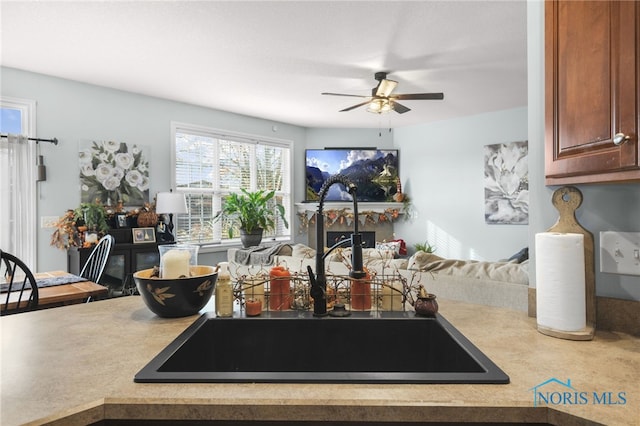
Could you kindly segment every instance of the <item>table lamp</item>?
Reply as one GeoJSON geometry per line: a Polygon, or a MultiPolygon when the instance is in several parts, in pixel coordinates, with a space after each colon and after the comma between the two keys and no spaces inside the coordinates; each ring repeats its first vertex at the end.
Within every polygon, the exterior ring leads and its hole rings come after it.
{"type": "Polygon", "coordinates": [[[169,223],[166,225],[170,235],[171,235],[175,238],[173,234],[173,214],[179,214],[188,212],[184,194],[180,193],[175,193],[171,192],[161,192],[157,194],[156,201],[156,213],[169,215],[169,223]]]}

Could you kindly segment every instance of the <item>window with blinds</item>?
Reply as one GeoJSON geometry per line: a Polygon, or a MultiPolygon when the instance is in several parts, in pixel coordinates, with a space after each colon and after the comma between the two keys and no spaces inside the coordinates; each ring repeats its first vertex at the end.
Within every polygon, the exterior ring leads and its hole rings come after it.
{"type": "MultiPolygon", "coordinates": [[[[233,228],[233,238],[229,237],[232,223],[224,220],[214,220],[228,194],[245,189],[249,191],[262,190],[275,191],[275,203],[282,205],[285,209],[287,222],[291,223],[291,142],[270,139],[189,125],[173,123],[172,128],[173,154],[173,180],[172,185],[177,191],[185,194],[189,212],[174,218],[177,240],[182,243],[211,244],[239,243],[239,229],[233,228]]],[[[276,240],[289,239],[291,234],[278,215],[276,230],[263,233],[263,241],[270,239],[276,240]]]]}

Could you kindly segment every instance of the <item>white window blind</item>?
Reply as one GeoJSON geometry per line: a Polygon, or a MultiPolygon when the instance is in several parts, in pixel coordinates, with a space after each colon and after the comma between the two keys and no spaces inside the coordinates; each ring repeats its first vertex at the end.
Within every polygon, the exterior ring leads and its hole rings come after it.
{"type": "MultiPolygon", "coordinates": [[[[233,239],[228,235],[232,224],[224,220],[214,221],[214,217],[221,209],[224,198],[231,193],[245,189],[249,191],[262,190],[275,191],[275,202],[285,207],[287,221],[291,223],[291,142],[275,140],[185,124],[172,123],[173,156],[173,180],[172,185],[176,191],[184,193],[186,198],[189,212],[175,217],[177,241],[200,244],[233,244],[239,242],[239,229],[233,228],[233,239]]],[[[281,240],[290,238],[290,230],[286,228],[277,214],[276,230],[263,233],[263,241],[269,239],[281,240]]]]}

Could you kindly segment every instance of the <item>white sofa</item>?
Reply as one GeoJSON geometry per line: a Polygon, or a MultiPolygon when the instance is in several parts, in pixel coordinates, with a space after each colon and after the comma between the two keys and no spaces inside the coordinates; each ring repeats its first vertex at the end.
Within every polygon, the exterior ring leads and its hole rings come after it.
{"type": "MultiPolygon", "coordinates": [[[[372,275],[380,277],[399,275],[411,283],[422,284],[429,293],[435,294],[439,298],[456,300],[490,306],[501,307],[526,312],[528,303],[528,260],[521,263],[511,262],[487,262],[444,259],[433,254],[418,252],[409,258],[394,258],[393,252],[373,249],[364,249],[363,254],[364,265],[372,275]]],[[[272,252],[268,258],[262,257],[256,262],[243,256],[239,263],[236,250],[230,250],[228,254],[231,274],[236,278],[246,275],[255,275],[261,273],[268,273],[268,269],[275,264],[286,266],[292,273],[306,274],[308,265],[315,271],[315,250],[301,244],[291,246],[285,245],[272,252]]],[[[350,268],[350,248],[334,250],[326,259],[325,268],[326,275],[347,275],[350,268]]]]}

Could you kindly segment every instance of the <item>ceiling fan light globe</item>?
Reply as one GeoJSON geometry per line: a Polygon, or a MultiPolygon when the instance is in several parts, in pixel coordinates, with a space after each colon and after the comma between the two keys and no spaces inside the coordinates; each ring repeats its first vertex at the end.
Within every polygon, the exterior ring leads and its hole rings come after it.
{"type": "Polygon", "coordinates": [[[367,111],[373,113],[379,113],[381,108],[379,102],[375,101],[373,101],[369,103],[367,107],[367,111]]]}
{"type": "Polygon", "coordinates": [[[368,104],[367,110],[368,112],[380,114],[389,112],[393,110],[393,103],[386,99],[375,99],[368,104]]]}

